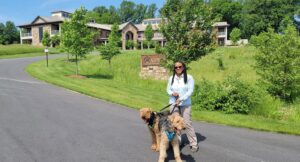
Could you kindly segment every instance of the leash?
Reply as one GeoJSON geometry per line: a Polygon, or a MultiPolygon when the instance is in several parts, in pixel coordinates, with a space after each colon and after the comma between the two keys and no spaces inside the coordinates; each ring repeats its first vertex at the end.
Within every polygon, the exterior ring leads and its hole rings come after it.
{"type": "MultiPolygon", "coordinates": [[[[158,111],[160,112],[165,109],[171,106],[172,104],[173,106],[172,102],[171,104],[169,104],[158,111]]],[[[174,105],[174,107],[172,111],[172,114],[175,108],[176,107],[178,106],[174,105]]],[[[176,100],[179,98],[177,97],[179,96],[175,97],[176,100]]]]}
{"type": "Polygon", "coordinates": [[[173,104],[168,104],[168,105],[159,110],[159,112],[160,112],[165,109],[171,106],[173,104]]]}

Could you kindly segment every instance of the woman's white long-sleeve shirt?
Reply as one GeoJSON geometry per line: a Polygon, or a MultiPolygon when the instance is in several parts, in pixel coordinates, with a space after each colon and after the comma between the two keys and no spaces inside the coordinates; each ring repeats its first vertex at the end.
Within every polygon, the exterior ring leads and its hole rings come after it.
{"type": "Polygon", "coordinates": [[[183,75],[179,76],[175,75],[173,84],[171,86],[172,80],[172,76],[170,77],[168,81],[167,92],[170,97],[169,102],[171,104],[175,103],[176,99],[172,94],[175,92],[179,94],[179,100],[181,101],[179,105],[180,106],[190,106],[191,104],[191,98],[194,88],[194,81],[192,76],[191,75],[187,75],[187,82],[185,85],[183,75]]]}

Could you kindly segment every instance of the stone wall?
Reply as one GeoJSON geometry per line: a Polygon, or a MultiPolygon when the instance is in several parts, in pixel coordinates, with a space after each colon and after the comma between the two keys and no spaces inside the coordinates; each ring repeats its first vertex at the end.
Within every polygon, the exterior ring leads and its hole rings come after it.
{"type": "Polygon", "coordinates": [[[162,56],[160,55],[142,55],[141,58],[141,68],[140,77],[144,79],[148,79],[163,80],[168,80],[169,76],[168,70],[160,65],[160,60],[161,62],[162,56]]]}
{"type": "Polygon", "coordinates": [[[32,29],[32,45],[38,46],[39,44],[40,46],[39,37],[39,30],[38,26],[33,26],[32,29]]]}
{"type": "Polygon", "coordinates": [[[148,79],[163,80],[168,80],[169,76],[167,69],[163,68],[165,67],[155,66],[148,66],[146,67],[142,67],[140,74],[140,77],[144,79],[148,79]]]}

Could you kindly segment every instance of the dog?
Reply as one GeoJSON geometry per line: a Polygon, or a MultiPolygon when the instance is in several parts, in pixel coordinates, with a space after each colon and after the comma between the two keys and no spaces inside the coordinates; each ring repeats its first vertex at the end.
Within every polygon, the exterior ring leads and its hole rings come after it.
{"type": "Polygon", "coordinates": [[[167,156],[167,152],[166,152],[169,146],[169,143],[171,143],[173,147],[174,154],[176,162],[182,162],[180,155],[179,142],[177,134],[180,134],[180,131],[185,129],[185,125],[184,120],[179,114],[180,113],[174,113],[165,117],[160,118],[159,124],[160,134],[160,146],[159,151],[160,153],[158,162],[164,162],[164,161],[167,156]]]}
{"type": "Polygon", "coordinates": [[[152,142],[151,147],[151,149],[158,152],[160,148],[160,137],[159,122],[161,117],[164,116],[166,116],[170,113],[168,112],[155,112],[150,108],[143,108],[141,109],[140,110],[140,118],[145,121],[148,125],[149,131],[151,135],[152,142]]]}

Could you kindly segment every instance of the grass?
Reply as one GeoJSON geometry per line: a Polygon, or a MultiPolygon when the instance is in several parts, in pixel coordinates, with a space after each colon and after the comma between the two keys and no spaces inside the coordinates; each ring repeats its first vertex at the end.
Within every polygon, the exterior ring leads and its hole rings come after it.
{"type": "MultiPolygon", "coordinates": [[[[35,77],[50,83],[80,92],[92,96],[123,105],[138,109],[142,107],[151,107],[158,110],[166,105],[168,101],[166,93],[166,81],[144,80],[139,78],[140,64],[140,54],[151,54],[155,51],[147,50],[144,51],[126,51],[112,60],[112,64],[110,67],[107,61],[102,60],[99,55],[87,56],[87,58],[80,61],[79,67],[80,69],[80,74],[87,78],[79,79],[68,77],[75,74],[75,63],[66,61],[65,57],[49,61],[49,68],[46,68],[43,61],[34,63],[25,68],[27,72],[35,77]]],[[[214,53],[207,56],[198,61],[191,64],[189,72],[194,76],[196,83],[201,81],[202,78],[215,81],[222,81],[226,76],[237,73],[241,73],[241,79],[253,84],[255,84],[258,77],[251,66],[254,64],[253,56],[256,51],[253,47],[243,47],[241,48],[218,48],[214,53]],[[225,69],[221,70],[218,65],[218,57],[222,57],[225,69]]],[[[220,112],[198,111],[194,109],[193,116],[194,120],[204,121],[247,128],[300,135],[300,103],[288,106],[292,113],[286,115],[289,117],[274,119],[253,115],[224,114],[220,112]]],[[[282,117],[284,115],[280,114],[278,116],[282,117]]]]}
{"type": "MultiPolygon", "coordinates": [[[[0,45],[0,59],[14,58],[27,57],[41,56],[45,55],[44,51],[44,47],[38,47],[30,45],[25,45],[16,44],[12,45],[0,45]]],[[[59,50],[54,48],[50,48],[49,50],[49,54],[52,54],[59,53],[59,50]]]]}

